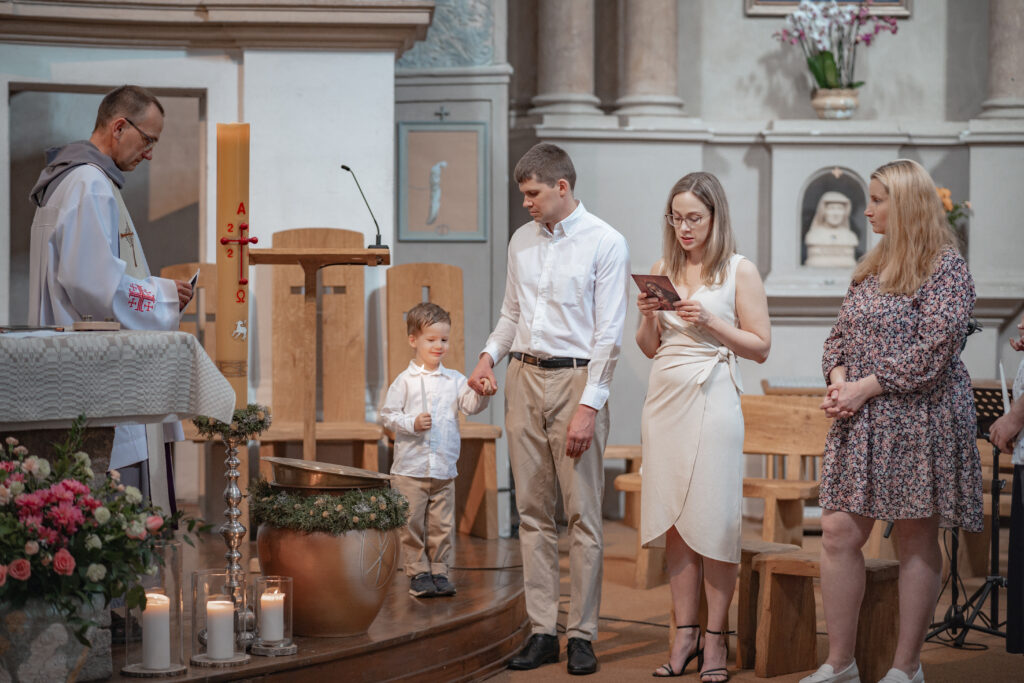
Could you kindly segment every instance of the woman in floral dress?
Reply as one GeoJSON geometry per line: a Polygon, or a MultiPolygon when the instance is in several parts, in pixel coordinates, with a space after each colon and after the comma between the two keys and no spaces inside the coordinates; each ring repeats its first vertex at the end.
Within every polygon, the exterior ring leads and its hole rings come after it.
{"type": "Polygon", "coordinates": [[[822,407],[835,421],[828,436],[821,476],[822,531],[821,586],[830,646],[827,663],[800,683],[860,681],[853,656],[859,608],[866,584],[862,550],[876,519],[894,520],[900,564],[899,591],[899,632],[894,661],[883,682],[924,682],[920,652],[940,589],[941,556],[938,541],[938,525],[981,531],[983,522],[980,460],[976,445],[976,422],[969,375],[959,356],[975,301],[973,281],[946,222],[932,179],[918,163],[901,159],[878,168],[871,176],[866,216],[882,240],[862,259],[824,348],[823,369],[829,384],[822,407]]]}

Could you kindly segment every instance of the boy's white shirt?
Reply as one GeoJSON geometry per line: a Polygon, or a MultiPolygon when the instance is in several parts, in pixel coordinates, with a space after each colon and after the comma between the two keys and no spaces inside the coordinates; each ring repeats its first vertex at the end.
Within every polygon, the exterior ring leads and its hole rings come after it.
{"type": "Polygon", "coordinates": [[[380,414],[383,425],[395,433],[395,455],[390,474],[415,477],[441,479],[453,479],[457,474],[456,464],[459,456],[461,443],[458,420],[458,411],[469,416],[480,412],[489,404],[489,397],[479,395],[469,387],[463,374],[440,364],[436,370],[430,371],[419,365],[413,360],[388,389],[380,414]],[[424,390],[432,424],[430,429],[419,432],[414,431],[415,418],[423,412],[424,390]]]}

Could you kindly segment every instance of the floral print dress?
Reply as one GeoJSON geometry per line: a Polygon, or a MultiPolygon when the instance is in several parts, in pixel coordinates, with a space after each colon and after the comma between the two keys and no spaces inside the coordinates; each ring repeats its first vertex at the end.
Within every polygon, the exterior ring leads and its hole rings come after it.
{"type": "Polygon", "coordinates": [[[835,420],[829,433],[822,466],[820,497],[821,507],[884,520],[926,518],[939,513],[942,526],[958,526],[973,533],[983,529],[982,477],[976,441],[976,421],[970,378],[960,356],[975,298],[973,280],[962,257],[950,247],[939,254],[933,273],[913,295],[882,293],[875,274],[851,285],[824,348],[822,368],[827,380],[832,368],[845,365],[849,382],[874,374],[885,392],[867,401],[852,417],[835,420]]]}

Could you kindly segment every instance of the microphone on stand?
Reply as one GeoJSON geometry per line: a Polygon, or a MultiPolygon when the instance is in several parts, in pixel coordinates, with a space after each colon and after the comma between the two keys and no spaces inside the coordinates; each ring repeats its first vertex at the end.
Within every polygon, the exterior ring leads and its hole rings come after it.
{"type": "Polygon", "coordinates": [[[381,234],[379,225],[362,190],[357,177],[354,171],[349,166],[342,164],[340,168],[350,173],[353,177],[365,204],[372,218],[376,228],[376,239],[374,244],[370,244],[367,248],[374,249],[388,249],[388,246],[381,243],[381,234]]]}

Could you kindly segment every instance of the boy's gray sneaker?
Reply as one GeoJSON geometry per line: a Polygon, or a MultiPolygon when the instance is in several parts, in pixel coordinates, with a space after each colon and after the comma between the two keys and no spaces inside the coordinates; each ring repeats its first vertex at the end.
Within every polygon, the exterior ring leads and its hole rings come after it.
{"type": "Polygon", "coordinates": [[[412,577],[409,592],[413,597],[433,597],[437,595],[435,584],[430,574],[426,572],[422,572],[412,577]]]}
{"type": "Polygon", "coordinates": [[[452,596],[456,594],[456,588],[449,580],[447,576],[442,574],[436,574],[431,576],[435,590],[435,596],[452,596]]]}

